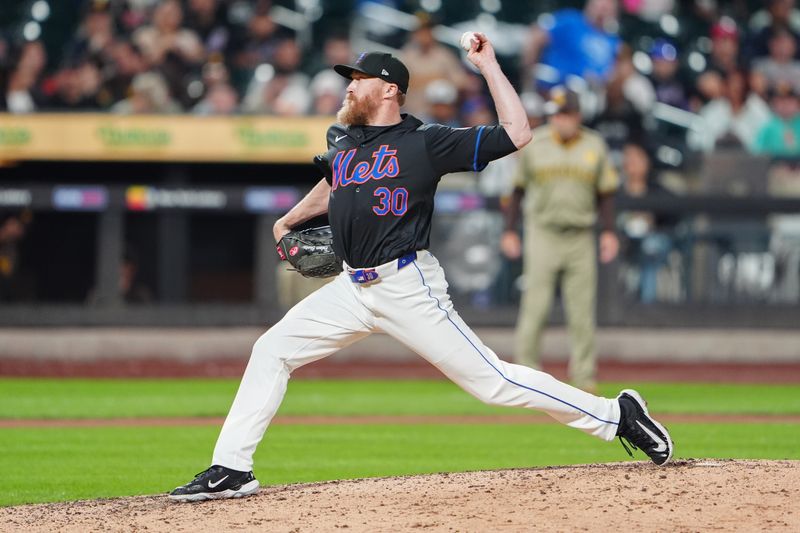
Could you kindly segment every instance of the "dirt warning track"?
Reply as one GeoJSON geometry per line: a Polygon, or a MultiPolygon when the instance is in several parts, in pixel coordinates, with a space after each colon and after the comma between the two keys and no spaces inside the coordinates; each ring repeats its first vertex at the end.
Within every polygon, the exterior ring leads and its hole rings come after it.
{"type": "MultiPolygon", "coordinates": [[[[157,357],[141,359],[100,359],[87,361],[0,357],[0,376],[8,377],[95,378],[182,378],[186,377],[241,378],[248,358],[187,361],[157,357]]],[[[600,360],[598,381],[638,382],[761,383],[800,384],[800,362],[780,363],[766,363],[762,362],[740,363],[709,362],[691,363],[666,361],[665,363],[600,360]]],[[[338,361],[334,357],[303,366],[292,374],[293,378],[337,379],[446,379],[436,368],[420,358],[406,361],[385,361],[378,358],[369,358],[338,361]]],[[[544,370],[560,380],[567,380],[567,367],[565,362],[544,362],[544,370]]]]}
{"type": "MultiPolygon", "coordinates": [[[[543,414],[526,414],[522,415],[379,415],[347,416],[278,416],[272,421],[272,425],[378,425],[382,424],[403,425],[490,424],[529,424],[556,423],[553,419],[543,414]]],[[[66,428],[89,427],[134,427],[157,426],[221,426],[225,420],[221,417],[146,417],[141,418],[75,419],[0,419],[0,428],[66,428]]],[[[666,423],[722,423],[745,424],[776,423],[781,424],[800,424],[800,415],[744,414],[659,414],[658,419],[666,423]]]]}

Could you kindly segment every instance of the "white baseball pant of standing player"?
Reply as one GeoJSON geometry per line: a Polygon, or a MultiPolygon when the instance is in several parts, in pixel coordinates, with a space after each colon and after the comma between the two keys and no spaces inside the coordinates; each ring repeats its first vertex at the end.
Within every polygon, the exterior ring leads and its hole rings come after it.
{"type": "Polygon", "coordinates": [[[220,434],[213,455],[213,464],[239,471],[252,470],[254,452],[283,399],[291,372],[304,365],[325,357],[375,332],[386,332],[423,357],[471,395],[489,404],[530,408],[546,412],[556,420],[607,441],[614,440],[620,419],[619,401],[595,396],[561,382],[546,373],[503,361],[476,336],[455,311],[449,297],[444,273],[435,257],[427,251],[418,251],[416,260],[400,266],[397,260],[374,268],[380,277],[372,284],[353,284],[348,274],[349,266],[334,280],[299,303],[257,340],[234,401],[220,434]]]}

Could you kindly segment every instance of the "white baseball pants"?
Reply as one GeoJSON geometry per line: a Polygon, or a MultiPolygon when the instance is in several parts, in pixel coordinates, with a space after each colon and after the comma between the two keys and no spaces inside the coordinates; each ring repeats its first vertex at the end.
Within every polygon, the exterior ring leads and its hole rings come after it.
{"type": "Polygon", "coordinates": [[[467,392],[488,404],[523,407],[544,411],[558,421],[608,441],[615,437],[620,417],[619,403],[615,400],[597,397],[559,381],[548,374],[500,360],[495,353],[481,342],[454,310],[447,292],[448,285],[441,267],[433,255],[426,251],[419,251],[417,260],[398,270],[396,261],[375,267],[380,279],[363,286],[352,282],[346,270],[335,279],[293,307],[284,317],[257,340],[234,401],[217,441],[212,463],[240,471],[252,470],[254,452],[283,399],[291,371],[329,355],[375,332],[384,332],[396,338],[427,360],[467,392]]]}

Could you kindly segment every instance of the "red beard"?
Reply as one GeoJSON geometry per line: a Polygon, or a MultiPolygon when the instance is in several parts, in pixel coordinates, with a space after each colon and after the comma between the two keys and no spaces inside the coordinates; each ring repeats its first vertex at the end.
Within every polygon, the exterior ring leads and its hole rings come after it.
{"type": "Polygon", "coordinates": [[[377,107],[375,101],[368,95],[359,99],[350,93],[347,96],[341,108],[337,114],[337,119],[339,123],[348,126],[362,126],[367,124],[370,118],[377,107]]]}

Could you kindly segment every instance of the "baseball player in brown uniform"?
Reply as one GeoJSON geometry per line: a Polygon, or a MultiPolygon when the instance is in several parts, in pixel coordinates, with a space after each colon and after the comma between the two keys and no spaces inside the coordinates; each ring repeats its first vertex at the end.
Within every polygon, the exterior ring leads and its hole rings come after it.
{"type": "Polygon", "coordinates": [[[599,212],[602,226],[599,244],[601,262],[610,262],[617,254],[619,246],[614,230],[613,195],[619,184],[618,175],[609,159],[607,145],[599,134],[582,126],[578,95],[560,85],[552,90],[550,100],[545,107],[549,115],[548,124],[534,130],[533,141],[521,150],[502,245],[505,255],[516,259],[523,250],[525,287],[518,320],[516,355],[518,362],[540,369],[541,335],[548,317],[556,288],[560,288],[571,340],[569,375],[573,385],[591,392],[596,390],[596,355],[594,343],[595,323],[596,266],[595,225],[599,212]],[[524,246],[515,228],[524,196],[524,246]]]}

